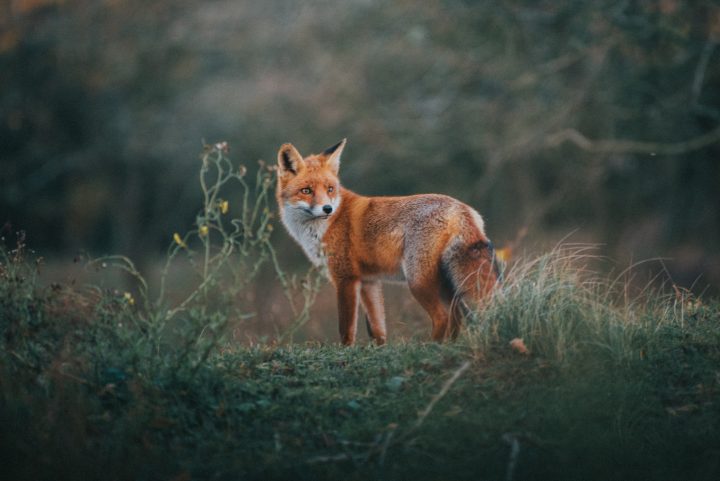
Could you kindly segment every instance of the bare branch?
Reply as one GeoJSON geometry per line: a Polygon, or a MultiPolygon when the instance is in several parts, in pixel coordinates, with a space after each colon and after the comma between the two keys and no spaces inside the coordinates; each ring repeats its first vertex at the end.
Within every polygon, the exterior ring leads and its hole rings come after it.
{"type": "Polygon", "coordinates": [[[348,453],[341,453],[341,454],[325,456],[317,456],[310,458],[305,461],[306,464],[310,464],[331,463],[347,461],[352,461],[361,457],[362,456],[357,455],[353,455],[348,453]]]}
{"type": "Polygon", "coordinates": [[[566,142],[570,142],[582,149],[594,153],[630,153],[660,155],[665,155],[669,156],[682,154],[697,150],[720,141],[720,125],[713,130],[700,136],[684,141],[669,143],[626,140],[591,140],[575,129],[566,129],[548,136],[545,143],[547,147],[554,148],[559,146],[566,142]]]}

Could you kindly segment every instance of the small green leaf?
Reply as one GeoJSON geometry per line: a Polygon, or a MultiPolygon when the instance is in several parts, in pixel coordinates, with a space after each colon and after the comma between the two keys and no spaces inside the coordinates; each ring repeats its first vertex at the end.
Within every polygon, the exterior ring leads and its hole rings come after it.
{"type": "Polygon", "coordinates": [[[400,376],[396,376],[389,379],[385,384],[390,391],[397,392],[401,389],[407,379],[401,376],[400,376]]]}

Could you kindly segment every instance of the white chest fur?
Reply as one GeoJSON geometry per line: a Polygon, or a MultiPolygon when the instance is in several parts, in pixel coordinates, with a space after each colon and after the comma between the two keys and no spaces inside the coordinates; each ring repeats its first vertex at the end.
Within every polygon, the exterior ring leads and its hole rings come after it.
{"type": "Polygon", "coordinates": [[[302,210],[286,204],[281,210],[281,218],[283,223],[292,237],[299,243],[309,259],[316,266],[326,266],[327,260],[324,251],[322,240],[328,226],[328,220],[325,218],[314,218],[310,216],[302,210]]]}

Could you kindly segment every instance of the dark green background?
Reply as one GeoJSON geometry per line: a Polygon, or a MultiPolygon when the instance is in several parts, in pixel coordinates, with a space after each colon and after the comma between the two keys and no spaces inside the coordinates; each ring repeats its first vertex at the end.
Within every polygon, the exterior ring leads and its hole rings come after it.
{"type": "MultiPolygon", "coordinates": [[[[0,220],[7,238],[17,229],[26,229],[30,245],[49,258],[64,258],[83,248],[95,254],[125,253],[140,261],[162,254],[174,231],[185,231],[192,223],[201,198],[196,179],[201,142],[229,141],[232,159],[253,169],[258,159],[274,161],[278,145],[290,140],[304,153],[317,152],[347,136],[342,178],[346,186],[365,194],[449,193],[476,207],[485,216],[490,236],[501,246],[513,240],[523,227],[529,228],[522,249],[539,250],[574,232],[569,240],[604,244],[600,252],[623,264],[662,256],[674,282],[688,286],[701,276],[696,289],[720,286],[720,141],[671,155],[614,144],[597,153],[568,142],[553,142],[557,133],[571,128],[594,140],[628,140],[664,144],[687,141],[716,130],[720,123],[720,7],[713,1],[426,1],[265,1],[21,0],[0,5],[0,220]]],[[[288,241],[278,230],[278,242],[288,241]]]]}

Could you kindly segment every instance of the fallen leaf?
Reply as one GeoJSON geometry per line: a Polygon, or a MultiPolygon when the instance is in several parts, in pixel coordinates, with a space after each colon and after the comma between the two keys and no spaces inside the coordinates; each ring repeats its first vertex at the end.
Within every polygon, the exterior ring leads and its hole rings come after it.
{"type": "Polygon", "coordinates": [[[526,346],[522,338],[513,338],[509,343],[511,348],[522,354],[529,355],[530,353],[529,349],[526,346]]]}

